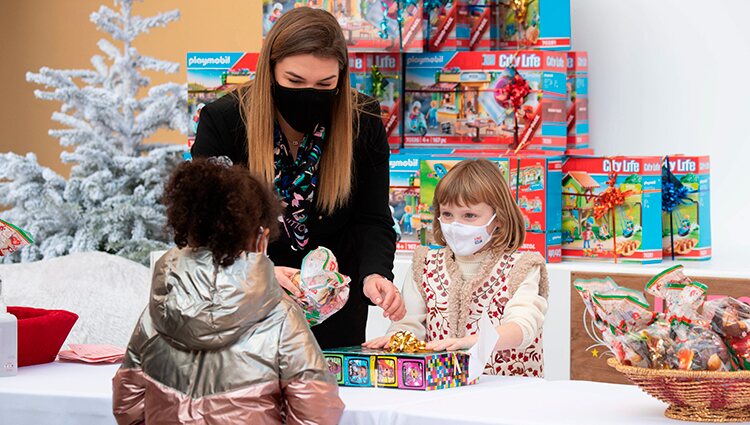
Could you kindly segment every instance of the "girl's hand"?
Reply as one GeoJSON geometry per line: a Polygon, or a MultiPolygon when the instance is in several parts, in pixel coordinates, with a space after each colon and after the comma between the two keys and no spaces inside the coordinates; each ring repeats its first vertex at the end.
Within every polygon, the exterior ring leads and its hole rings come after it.
{"type": "Polygon", "coordinates": [[[434,351],[450,351],[465,350],[471,348],[477,341],[478,335],[472,335],[461,338],[449,338],[441,340],[437,340],[431,341],[426,344],[426,349],[434,351]]]}
{"type": "Polygon", "coordinates": [[[299,272],[299,269],[290,268],[286,267],[274,267],[275,276],[281,287],[285,289],[289,292],[296,297],[300,297],[303,295],[301,291],[295,283],[293,283],[292,278],[295,274],[299,272]]]}
{"type": "Polygon", "coordinates": [[[390,340],[393,333],[391,333],[384,336],[372,339],[362,344],[363,347],[373,349],[378,349],[387,348],[390,344],[390,340]]]}
{"type": "Polygon", "coordinates": [[[399,321],[405,316],[406,312],[402,297],[400,293],[393,283],[381,276],[377,275],[370,275],[364,279],[363,289],[364,295],[368,297],[374,304],[380,307],[384,310],[384,316],[392,321],[399,321]]]}

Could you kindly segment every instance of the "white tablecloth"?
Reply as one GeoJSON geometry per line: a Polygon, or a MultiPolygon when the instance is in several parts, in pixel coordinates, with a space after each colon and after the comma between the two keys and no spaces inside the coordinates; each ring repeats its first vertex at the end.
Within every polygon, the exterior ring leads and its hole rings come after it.
{"type": "MultiPolygon", "coordinates": [[[[592,424],[596,423],[621,424],[679,424],[662,416],[665,405],[643,393],[637,387],[574,381],[548,381],[526,378],[486,376],[475,386],[429,392],[423,392],[377,388],[341,388],[340,394],[347,407],[341,423],[363,425],[371,424],[428,425],[455,424],[592,424]]],[[[54,363],[45,365],[21,368],[17,377],[0,378],[0,425],[111,425],[115,423],[111,413],[111,379],[118,365],[97,366],[69,363],[54,363]]]]}

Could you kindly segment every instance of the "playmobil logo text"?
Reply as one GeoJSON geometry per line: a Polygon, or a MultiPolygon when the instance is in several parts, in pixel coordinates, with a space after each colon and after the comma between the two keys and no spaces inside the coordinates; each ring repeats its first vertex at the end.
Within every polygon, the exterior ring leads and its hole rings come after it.
{"type": "Polygon", "coordinates": [[[390,163],[390,168],[403,167],[418,167],[419,165],[419,160],[417,159],[408,159],[406,160],[391,160],[390,163]]]}
{"type": "Polygon", "coordinates": [[[615,160],[605,159],[602,166],[604,172],[613,172],[620,173],[618,172],[631,173],[640,173],[640,165],[637,161],[633,160],[615,160]]]}
{"type": "Polygon", "coordinates": [[[188,67],[195,65],[201,66],[214,65],[230,65],[231,61],[230,56],[225,56],[207,57],[191,56],[188,60],[188,67]]]}
{"type": "Polygon", "coordinates": [[[697,166],[696,162],[690,159],[676,159],[670,158],[669,163],[670,167],[670,171],[675,172],[693,172],[697,171],[697,166]]]}
{"type": "Polygon", "coordinates": [[[437,64],[441,64],[443,61],[442,57],[438,55],[432,56],[412,57],[408,58],[407,64],[412,65],[437,64]]]}

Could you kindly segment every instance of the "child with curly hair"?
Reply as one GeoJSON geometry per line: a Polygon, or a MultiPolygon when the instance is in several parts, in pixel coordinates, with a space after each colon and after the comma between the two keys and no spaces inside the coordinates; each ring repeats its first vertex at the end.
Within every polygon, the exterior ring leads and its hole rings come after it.
{"type": "Polygon", "coordinates": [[[280,206],[271,191],[244,167],[231,165],[231,161],[212,158],[183,163],[172,174],[165,188],[164,201],[167,207],[167,219],[177,245],[157,261],[153,276],[149,304],[136,325],[123,363],[113,379],[113,411],[118,424],[246,423],[337,424],[343,410],[337,387],[300,308],[284,294],[275,279],[273,264],[264,253],[270,239],[277,235],[280,206]]]}

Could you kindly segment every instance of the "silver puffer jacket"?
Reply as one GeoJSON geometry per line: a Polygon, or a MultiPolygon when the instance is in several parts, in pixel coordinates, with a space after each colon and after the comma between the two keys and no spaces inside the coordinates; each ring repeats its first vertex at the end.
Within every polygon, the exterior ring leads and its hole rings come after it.
{"type": "Polygon", "coordinates": [[[113,379],[113,411],[119,425],[145,423],[149,425],[189,424],[336,424],[344,408],[335,381],[329,373],[320,349],[308,327],[301,309],[284,295],[274,277],[273,264],[265,255],[245,253],[230,267],[216,269],[210,251],[173,248],[156,263],[149,305],[142,315],[131,338],[124,362],[113,379]]]}

